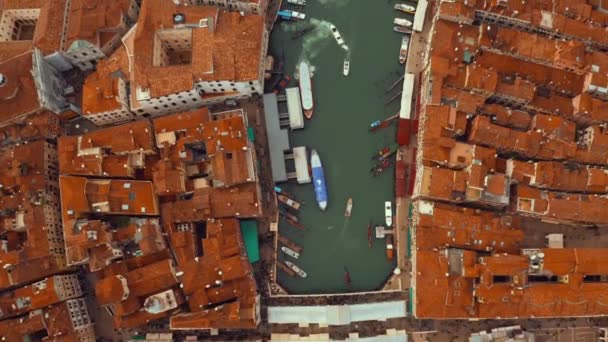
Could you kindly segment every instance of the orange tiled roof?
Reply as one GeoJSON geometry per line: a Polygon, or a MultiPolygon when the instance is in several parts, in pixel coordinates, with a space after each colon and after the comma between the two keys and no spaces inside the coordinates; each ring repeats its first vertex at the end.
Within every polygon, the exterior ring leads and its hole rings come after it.
{"type": "Polygon", "coordinates": [[[225,80],[236,81],[257,80],[261,55],[262,33],[264,29],[264,18],[258,15],[241,15],[237,12],[228,12],[215,7],[199,6],[177,6],[171,2],[157,0],[143,2],[134,38],[134,56],[132,86],[150,90],[151,98],[193,89],[194,83],[202,80],[211,81],[225,80]],[[153,66],[152,59],[156,30],[173,28],[173,17],[174,13],[183,13],[187,24],[198,24],[201,19],[213,18],[214,30],[207,28],[192,28],[192,64],[164,66],[153,66]]]}

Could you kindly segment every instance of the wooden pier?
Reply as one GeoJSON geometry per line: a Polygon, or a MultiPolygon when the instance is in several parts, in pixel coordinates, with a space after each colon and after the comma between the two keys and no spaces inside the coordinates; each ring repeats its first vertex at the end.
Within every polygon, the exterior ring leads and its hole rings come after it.
{"type": "Polygon", "coordinates": [[[296,275],[296,273],[291,269],[283,263],[279,261],[277,261],[277,265],[279,269],[280,269],[286,273],[290,276],[292,277],[296,275]]]}
{"type": "Polygon", "coordinates": [[[300,254],[303,252],[303,248],[299,245],[283,236],[279,235],[278,238],[279,242],[283,243],[285,245],[291,249],[295,251],[300,254]]]}

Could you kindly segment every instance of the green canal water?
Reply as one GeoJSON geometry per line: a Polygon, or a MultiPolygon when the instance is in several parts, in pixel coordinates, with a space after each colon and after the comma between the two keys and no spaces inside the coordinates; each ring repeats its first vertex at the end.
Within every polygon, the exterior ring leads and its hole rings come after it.
{"type": "MultiPolygon", "coordinates": [[[[280,233],[302,246],[305,250],[295,263],[308,273],[308,278],[290,277],[278,270],[278,282],[291,293],[298,294],[378,290],[386,281],[397,263],[387,261],[385,241],[375,239],[372,248],[368,248],[367,227],[369,221],[384,223],[384,201],[394,199],[394,168],[377,177],[371,177],[370,169],[373,165],[370,158],[381,146],[395,144],[395,128],[391,127],[375,133],[368,132],[369,123],[392,115],[399,109],[399,99],[388,106],[384,105],[386,87],[396,80],[403,71],[398,62],[401,35],[392,31],[393,17],[412,17],[397,13],[393,8],[395,1],[379,0],[309,0],[304,10],[308,19],[303,23],[285,23],[276,25],[271,36],[271,51],[275,57],[284,54],[286,74],[293,76],[296,64],[303,59],[310,63],[314,72],[313,83],[315,110],[313,120],[307,120],[305,129],[290,132],[291,146],[306,146],[319,152],[324,168],[328,190],[329,202],[327,212],[320,211],[316,203],[312,184],[298,185],[293,181],[281,186],[305,203],[299,214],[300,220],[306,231],[301,231],[282,221],[280,227],[280,233]],[[331,35],[328,26],[332,22],[341,33],[350,50],[351,69],[348,78],[342,75],[343,60],[346,52],[339,47],[331,35]],[[310,24],[316,25],[316,30],[298,40],[291,39],[294,30],[310,24]],[[348,196],[354,201],[352,217],[346,221],[344,212],[348,196]],[[352,282],[349,288],[344,281],[344,267],[349,270],[352,282]]],[[[280,252],[280,260],[294,260],[280,252]]],[[[292,81],[289,86],[297,86],[296,81],[292,81]]]]}

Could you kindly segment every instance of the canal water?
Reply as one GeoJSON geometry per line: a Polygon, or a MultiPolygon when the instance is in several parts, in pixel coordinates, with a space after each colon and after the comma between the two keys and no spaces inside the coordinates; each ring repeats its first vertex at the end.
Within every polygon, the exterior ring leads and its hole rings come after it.
{"type": "MultiPolygon", "coordinates": [[[[399,110],[399,99],[385,107],[386,88],[404,72],[398,61],[401,35],[392,31],[393,17],[412,17],[396,12],[393,8],[395,1],[379,0],[308,0],[303,12],[308,16],[305,22],[277,24],[271,36],[270,52],[275,56],[284,56],[286,74],[293,77],[296,65],[302,60],[309,61],[314,72],[313,85],[315,107],[313,120],[306,120],[305,129],[290,132],[291,146],[304,146],[317,150],[323,163],[328,189],[329,202],[327,211],[321,212],[316,203],[312,184],[297,185],[294,180],[282,187],[305,203],[299,214],[300,220],[306,231],[300,231],[281,220],[279,233],[302,246],[304,251],[297,261],[280,252],[279,259],[293,261],[308,273],[308,278],[290,277],[278,269],[278,281],[285,289],[294,294],[331,293],[380,289],[394,269],[397,261],[387,261],[385,240],[374,239],[372,248],[368,248],[367,233],[367,222],[384,223],[384,201],[394,199],[394,167],[378,177],[372,177],[370,171],[372,167],[371,156],[381,147],[395,143],[395,126],[373,133],[368,132],[370,122],[393,115],[399,110]],[[329,30],[330,22],[337,27],[349,48],[351,66],[348,78],[341,75],[346,52],[338,46],[329,30]],[[300,39],[292,40],[293,32],[307,25],[313,25],[317,28],[300,39]],[[348,219],[343,215],[348,197],[354,198],[352,217],[348,219]],[[349,270],[352,282],[351,286],[345,285],[344,268],[349,270]]],[[[297,81],[293,80],[289,86],[297,86],[297,81]]]]}

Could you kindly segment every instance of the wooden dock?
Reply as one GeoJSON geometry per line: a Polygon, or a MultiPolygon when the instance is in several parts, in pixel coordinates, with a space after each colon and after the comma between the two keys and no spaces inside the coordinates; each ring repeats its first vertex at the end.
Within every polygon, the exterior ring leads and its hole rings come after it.
{"type": "Polygon", "coordinates": [[[295,251],[300,254],[302,253],[303,249],[301,246],[283,236],[279,235],[278,238],[279,241],[291,249],[295,251]]]}
{"type": "Polygon", "coordinates": [[[292,276],[292,277],[296,275],[296,273],[291,269],[283,263],[279,261],[277,261],[277,265],[279,269],[280,269],[286,273],[290,276],[292,276]]]}

